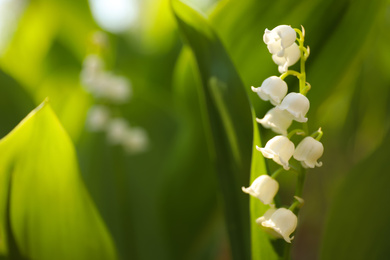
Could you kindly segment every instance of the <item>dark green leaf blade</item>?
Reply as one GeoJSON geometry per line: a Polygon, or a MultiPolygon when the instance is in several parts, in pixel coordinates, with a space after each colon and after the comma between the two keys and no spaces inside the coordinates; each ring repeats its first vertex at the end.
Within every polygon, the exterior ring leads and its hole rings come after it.
{"type": "MultiPolygon", "coordinates": [[[[200,102],[203,107],[207,130],[211,138],[210,153],[215,164],[218,177],[223,196],[225,212],[232,249],[233,259],[251,259],[249,235],[248,197],[241,190],[241,186],[248,186],[253,145],[252,144],[254,117],[252,118],[251,106],[242,82],[223,45],[205,18],[186,5],[178,1],[172,1],[173,10],[176,17],[180,31],[193,52],[196,59],[202,85],[200,91],[200,102]]],[[[253,212],[251,220],[254,240],[253,255],[256,259],[274,259],[275,254],[265,234],[252,222],[266,210],[259,201],[253,201],[251,211],[253,212]]],[[[258,161],[253,163],[251,180],[262,174],[266,174],[263,158],[257,153],[255,157],[258,161]]],[[[256,144],[261,146],[258,130],[255,124],[256,144]]]]}

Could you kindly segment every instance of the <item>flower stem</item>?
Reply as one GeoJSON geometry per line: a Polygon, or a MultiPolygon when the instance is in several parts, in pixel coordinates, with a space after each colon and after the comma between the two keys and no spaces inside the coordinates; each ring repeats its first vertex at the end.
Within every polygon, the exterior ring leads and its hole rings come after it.
{"type": "Polygon", "coordinates": [[[291,131],[290,131],[287,136],[288,139],[292,139],[291,138],[294,134],[301,135],[305,135],[306,133],[304,130],[300,129],[295,129],[291,131]]]}
{"type": "MultiPolygon", "coordinates": [[[[298,33],[299,37],[298,41],[299,45],[300,53],[300,76],[298,77],[299,81],[299,88],[300,94],[307,96],[306,95],[308,90],[309,90],[306,86],[306,80],[305,63],[309,53],[307,49],[304,46],[304,35],[301,30],[295,28],[294,30],[298,33]]],[[[302,30],[304,30],[303,28],[302,26],[302,30]]]]}
{"type": "Polygon", "coordinates": [[[291,75],[296,76],[299,80],[299,77],[302,75],[298,72],[293,70],[289,70],[287,71],[280,76],[280,79],[284,80],[287,76],[291,75]]]}
{"type": "Polygon", "coordinates": [[[311,135],[311,137],[315,138],[317,141],[320,141],[321,137],[322,139],[323,133],[323,132],[321,128],[318,129],[318,130],[311,135]]]}
{"type": "Polygon", "coordinates": [[[271,174],[271,176],[274,180],[282,171],[283,173],[284,168],[282,167],[280,168],[271,174]]]}

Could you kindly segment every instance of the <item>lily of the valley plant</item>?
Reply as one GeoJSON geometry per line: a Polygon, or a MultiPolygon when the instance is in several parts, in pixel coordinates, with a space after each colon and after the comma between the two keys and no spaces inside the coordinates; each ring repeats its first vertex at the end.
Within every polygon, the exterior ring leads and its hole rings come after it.
{"type": "Polygon", "coordinates": [[[306,95],[311,87],[306,81],[305,63],[310,53],[309,48],[304,46],[305,31],[293,28],[287,25],[280,25],[271,30],[266,29],[263,38],[281,75],[277,76],[272,76],[264,80],[260,87],[252,87],[253,91],[264,101],[269,101],[274,107],[261,119],[255,119],[264,127],[270,129],[277,134],[266,143],[265,147],[256,147],[265,158],[271,159],[280,166],[275,172],[270,175],[260,172],[260,176],[247,188],[243,187],[243,191],[257,198],[263,203],[270,206],[268,210],[256,220],[258,225],[275,238],[282,238],[289,244],[293,238],[292,234],[296,229],[298,222],[297,216],[299,209],[303,204],[302,191],[307,168],[321,167],[322,163],[317,160],[322,156],[324,149],[320,140],[323,134],[321,128],[310,135],[306,115],[310,107],[310,102],[306,95]],[[290,207],[276,207],[273,201],[279,189],[279,185],[276,178],[282,172],[296,175],[298,179],[295,194],[290,207]],[[293,92],[288,93],[288,87],[284,79],[291,75],[296,77],[299,81],[299,93],[293,92]],[[287,69],[300,60],[300,72],[287,69]],[[298,125],[296,129],[289,129],[291,125],[298,125]]]}

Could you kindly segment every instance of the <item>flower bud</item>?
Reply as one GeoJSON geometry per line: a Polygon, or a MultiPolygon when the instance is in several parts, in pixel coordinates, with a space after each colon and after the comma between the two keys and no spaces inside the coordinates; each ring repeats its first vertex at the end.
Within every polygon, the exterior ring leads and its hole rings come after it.
{"type": "Polygon", "coordinates": [[[260,176],[254,180],[250,187],[246,188],[242,187],[243,192],[247,193],[257,198],[261,201],[266,205],[272,203],[273,199],[277,192],[279,188],[279,186],[278,182],[274,179],[267,175],[262,175],[260,176]]]}
{"type": "Polygon", "coordinates": [[[278,107],[279,109],[288,111],[294,121],[301,122],[307,122],[308,119],[305,116],[308,111],[310,107],[310,103],[306,96],[303,95],[299,93],[295,93],[294,92],[290,93],[286,96],[278,107]]]}
{"type": "Polygon", "coordinates": [[[262,152],[263,156],[267,158],[271,159],[281,166],[286,170],[289,170],[289,165],[288,161],[292,156],[293,155],[295,146],[294,145],[286,136],[278,135],[269,140],[266,144],[265,148],[261,148],[257,146],[256,145],[256,149],[262,152]]]}
{"type": "Polygon", "coordinates": [[[276,210],[275,209],[271,209],[268,211],[261,217],[256,220],[256,222],[263,227],[270,229],[275,232],[276,237],[283,238],[286,242],[291,243],[292,237],[290,238],[291,233],[295,231],[297,224],[297,217],[290,209],[280,208],[276,210]]]}
{"type": "Polygon", "coordinates": [[[271,54],[275,54],[279,56],[283,56],[284,54],[285,49],[292,45],[295,42],[296,38],[296,33],[294,29],[290,26],[286,25],[280,25],[269,31],[267,28],[263,36],[264,43],[267,44],[268,49],[271,54]]]}
{"type": "Polygon", "coordinates": [[[270,128],[275,132],[279,134],[286,135],[287,135],[287,130],[291,124],[292,123],[292,119],[290,115],[284,110],[280,110],[279,108],[275,107],[268,111],[266,115],[265,115],[263,119],[258,119],[257,117],[256,121],[266,128],[270,128]]]}
{"type": "Polygon", "coordinates": [[[276,105],[281,104],[280,103],[287,93],[288,89],[287,85],[285,81],[276,76],[271,76],[263,81],[262,85],[258,88],[252,87],[252,91],[257,93],[262,100],[266,101],[270,100],[271,103],[276,106],[276,105]]]}
{"type": "Polygon", "coordinates": [[[322,166],[322,162],[317,162],[318,159],[322,156],[324,149],[323,144],[319,141],[315,139],[312,137],[308,136],[303,139],[298,145],[293,155],[296,160],[301,161],[302,166],[306,168],[314,168],[315,166],[319,167],[322,166]]]}
{"type": "Polygon", "coordinates": [[[290,47],[286,48],[283,56],[279,56],[275,54],[271,56],[273,60],[278,66],[278,72],[283,73],[287,71],[289,66],[291,66],[295,64],[300,58],[301,53],[299,47],[296,43],[293,43],[290,47]]]}

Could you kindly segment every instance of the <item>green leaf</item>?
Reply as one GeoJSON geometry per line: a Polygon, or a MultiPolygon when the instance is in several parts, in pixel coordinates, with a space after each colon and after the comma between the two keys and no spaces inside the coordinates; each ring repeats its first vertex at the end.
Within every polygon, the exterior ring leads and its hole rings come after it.
{"type": "Polygon", "coordinates": [[[386,194],[390,180],[390,176],[384,167],[388,165],[388,160],[390,140],[389,133],[379,149],[363,162],[357,165],[349,174],[339,188],[331,207],[326,226],[321,253],[321,259],[352,259],[356,260],[370,259],[375,260],[388,259],[389,255],[388,240],[388,236],[390,232],[390,212],[387,208],[390,203],[390,196],[386,194]]]}
{"type": "Polygon", "coordinates": [[[116,252],[110,236],[85,188],[79,172],[75,151],[70,139],[47,102],[44,102],[24,119],[12,132],[0,141],[0,184],[0,255],[5,255],[12,259],[116,259],[116,252]]]}
{"type": "MultiPolygon", "coordinates": [[[[278,256],[275,251],[270,242],[269,237],[263,230],[259,228],[258,224],[256,223],[256,219],[263,215],[269,207],[260,202],[257,198],[250,196],[250,210],[251,228],[252,256],[252,260],[277,260],[278,256]]],[[[253,124],[254,136],[254,142],[252,154],[252,160],[250,182],[251,183],[258,177],[261,175],[267,174],[267,171],[264,158],[256,149],[256,145],[261,146],[260,134],[258,127],[256,123],[253,124]]],[[[255,117],[254,120],[255,123],[255,117]]]]}
{"type": "MultiPolygon", "coordinates": [[[[173,10],[176,17],[180,31],[193,52],[196,59],[201,80],[200,101],[206,123],[206,130],[210,138],[210,154],[215,165],[222,193],[225,212],[233,255],[233,259],[273,259],[275,255],[267,237],[256,225],[254,221],[265,211],[265,207],[261,206],[261,202],[252,200],[251,216],[253,245],[252,258],[249,247],[250,243],[249,236],[248,196],[241,191],[241,186],[248,186],[253,144],[252,145],[253,127],[255,128],[255,144],[261,145],[257,126],[254,122],[253,112],[241,80],[224,47],[206,19],[189,7],[178,1],[172,1],[173,10]]],[[[260,174],[266,174],[264,160],[258,152],[254,154],[251,180],[255,179],[260,174]]]]}

